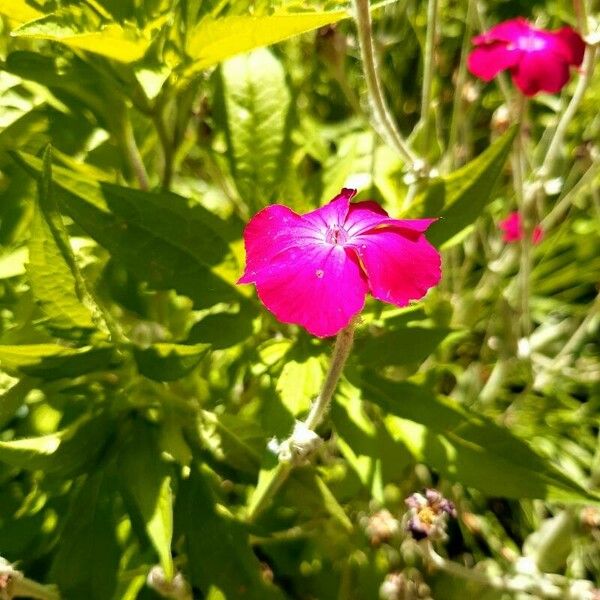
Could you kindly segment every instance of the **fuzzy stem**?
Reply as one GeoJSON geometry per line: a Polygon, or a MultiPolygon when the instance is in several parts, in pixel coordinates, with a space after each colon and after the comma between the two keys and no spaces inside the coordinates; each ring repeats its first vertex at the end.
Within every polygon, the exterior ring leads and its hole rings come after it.
{"type": "MultiPolygon", "coordinates": [[[[319,426],[329,409],[331,401],[352,347],[354,336],[355,323],[353,321],[337,335],[329,369],[320,394],[312,405],[304,424],[307,429],[313,431],[319,426]]],[[[253,522],[279,490],[295,466],[294,459],[284,462],[279,462],[268,484],[258,498],[254,499],[247,515],[247,521],[253,522]]],[[[293,436],[282,442],[281,447],[289,448],[293,442],[293,436]]]]}
{"type": "Polygon", "coordinates": [[[153,112],[152,117],[161,145],[163,154],[163,165],[162,186],[163,190],[168,191],[170,188],[173,175],[173,168],[174,154],[172,141],[170,138],[165,124],[163,115],[159,112],[161,107],[157,106],[156,110],[153,112]]]}
{"type": "Polygon", "coordinates": [[[148,175],[135,139],[133,128],[129,117],[125,115],[122,125],[122,142],[127,159],[132,170],[138,182],[140,189],[146,191],[150,189],[148,175]]]}
{"type": "Polygon", "coordinates": [[[368,0],[354,0],[355,15],[364,73],[366,80],[370,104],[373,115],[373,126],[385,142],[395,149],[402,157],[411,171],[421,171],[422,161],[413,153],[395,125],[390,111],[385,100],[376,62],[372,31],[372,25],[368,0]]]}
{"type": "Polygon", "coordinates": [[[435,45],[435,41],[437,30],[437,25],[439,4],[438,0],[428,0],[427,21],[426,39],[424,57],[424,63],[423,80],[421,102],[421,121],[424,132],[424,139],[428,140],[429,116],[429,112],[432,96],[432,87],[435,63],[434,59],[435,45]]]}
{"type": "Polygon", "coordinates": [[[311,407],[309,414],[305,422],[306,427],[311,430],[316,429],[320,424],[327,413],[334,393],[353,345],[355,324],[352,322],[338,334],[334,348],[329,369],[321,392],[311,407]]]}
{"type": "Polygon", "coordinates": [[[559,154],[563,148],[564,144],[564,138],[568,127],[576,113],[592,78],[596,60],[597,46],[588,46],[586,50],[582,66],[582,71],[574,93],[570,101],[560,119],[548,148],[544,161],[539,171],[539,175],[542,180],[548,178],[551,174],[559,154]]]}

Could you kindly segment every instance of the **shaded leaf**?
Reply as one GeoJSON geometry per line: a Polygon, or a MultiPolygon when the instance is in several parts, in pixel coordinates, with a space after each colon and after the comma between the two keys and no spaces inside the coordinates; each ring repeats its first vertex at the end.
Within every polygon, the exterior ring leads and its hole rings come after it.
{"type": "Polygon", "coordinates": [[[113,347],[108,345],[95,347],[89,346],[75,349],[55,344],[33,344],[29,345],[0,345],[0,366],[9,370],[48,380],[77,376],[86,373],[105,369],[114,366],[116,358],[113,347]]]}
{"type": "Polygon", "coordinates": [[[448,176],[439,177],[428,182],[427,187],[415,200],[410,209],[411,218],[416,217],[415,210],[423,215],[440,217],[438,221],[431,225],[427,233],[427,238],[432,244],[446,248],[460,242],[492,198],[492,192],[510,152],[517,130],[516,126],[510,129],[486,149],[481,155],[448,176]]]}
{"type": "MultiPolygon", "coordinates": [[[[96,181],[57,167],[54,171],[54,182],[57,188],[57,198],[63,210],[91,236],[129,269],[158,289],[173,289],[190,297],[198,308],[229,301],[244,302],[247,307],[252,306],[234,284],[240,271],[227,242],[216,232],[216,227],[225,227],[217,217],[199,205],[192,205],[185,199],[173,193],[150,193],[96,181]]],[[[25,167],[39,173],[41,166],[40,160],[20,152],[16,157],[25,167]]]]}
{"type": "Polygon", "coordinates": [[[209,344],[215,349],[227,348],[242,342],[247,338],[252,335],[253,331],[252,324],[253,314],[245,311],[238,313],[227,313],[209,314],[193,325],[189,333],[187,343],[204,343],[209,344]]]}
{"type": "Polygon", "coordinates": [[[112,598],[117,584],[117,574],[121,553],[116,534],[116,523],[113,506],[115,493],[104,473],[100,472],[86,480],[74,498],[58,541],[58,547],[51,567],[50,578],[58,584],[63,597],[68,599],[85,598],[91,600],[106,600],[112,598]]]}
{"type": "Polygon", "coordinates": [[[71,477],[79,473],[100,455],[108,441],[114,423],[106,414],[83,417],[59,432],[43,436],[6,441],[0,441],[0,461],[10,465],[32,471],[40,470],[47,474],[51,473],[63,477],[71,477]]]}
{"type": "Polygon", "coordinates": [[[186,345],[170,343],[156,343],[146,348],[134,347],[133,351],[140,373],[156,381],[172,381],[182,378],[193,370],[207,353],[209,346],[204,344],[186,345]]]}
{"type": "Polygon", "coordinates": [[[56,335],[72,339],[91,331],[95,328],[91,312],[84,303],[82,285],[76,278],[75,273],[77,268],[66,231],[52,195],[52,180],[50,149],[47,149],[44,158],[44,169],[39,182],[39,197],[30,226],[28,275],[34,297],[41,306],[48,319],[44,324],[56,335]]]}
{"type": "Polygon", "coordinates": [[[171,542],[173,530],[173,513],[170,470],[161,459],[157,436],[150,425],[136,420],[128,441],[119,455],[118,463],[122,486],[144,527],[147,534],[160,558],[160,563],[168,580],[174,573],[171,551],[171,542]]]}
{"type": "Polygon", "coordinates": [[[219,510],[212,491],[197,465],[193,464],[188,480],[184,482],[179,495],[176,513],[185,532],[186,544],[191,580],[204,594],[208,594],[211,588],[218,588],[227,600],[241,599],[256,600],[284,599],[281,592],[262,578],[259,561],[252,551],[248,541],[248,535],[243,525],[219,510]]]}
{"type": "Polygon", "coordinates": [[[386,329],[378,335],[366,336],[358,339],[356,343],[356,353],[361,364],[368,366],[402,365],[420,363],[427,358],[453,330],[447,328],[411,326],[397,329],[386,329]]]}

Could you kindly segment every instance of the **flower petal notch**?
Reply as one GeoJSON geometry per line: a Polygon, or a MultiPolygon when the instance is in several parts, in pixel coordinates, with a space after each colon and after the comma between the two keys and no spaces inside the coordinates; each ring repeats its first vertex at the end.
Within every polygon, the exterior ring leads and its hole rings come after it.
{"type": "Polygon", "coordinates": [[[558,93],[569,80],[570,67],[578,67],[582,64],[585,48],[585,43],[579,34],[570,27],[564,27],[554,32],[536,28],[523,18],[517,18],[500,23],[472,40],[475,47],[468,57],[468,69],[477,77],[487,82],[491,80],[502,71],[507,70],[511,73],[513,81],[525,96],[533,96],[539,92],[558,93]]]}
{"type": "Polygon", "coordinates": [[[421,298],[441,280],[440,254],[425,238],[424,233],[435,219],[399,220],[391,218],[375,201],[350,203],[357,190],[343,189],[341,193],[324,206],[301,216],[283,205],[268,206],[253,217],[245,228],[246,268],[238,283],[255,283],[259,299],[281,322],[301,325],[316,336],[325,337],[337,334],[362,310],[368,292],[378,299],[401,307],[421,298]]]}
{"type": "MultiPolygon", "coordinates": [[[[503,232],[503,240],[508,243],[520,242],[523,238],[524,234],[524,230],[522,218],[518,211],[514,211],[499,223],[499,227],[503,232]]],[[[539,225],[535,225],[532,231],[531,238],[531,242],[535,245],[539,244],[542,240],[544,235],[543,228],[539,225]]]]}

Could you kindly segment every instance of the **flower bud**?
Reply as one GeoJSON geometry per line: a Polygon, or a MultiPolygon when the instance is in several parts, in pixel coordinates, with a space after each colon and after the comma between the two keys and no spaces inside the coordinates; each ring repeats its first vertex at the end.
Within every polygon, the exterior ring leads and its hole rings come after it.
{"type": "Polygon", "coordinates": [[[150,570],[147,577],[147,585],[157,592],[161,596],[175,600],[192,600],[192,596],[191,589],[181,573],[176,573],[172,580],[168,581],[161,566],[155,565],[150,570]]]}
{"type": "Polygon", "coordinates": [[[408,497],[405,502],[410,509],[407,516],[406,529],[414,539],[418,541],[426,538],[433,539],[444,539],[447,521],[448,517],[456,518],[456,511],[453,503],[442,496],[437,490],[427,489],[424,494],[416,493],[408,497]]]}
{"type": "Polygon", "coordinates": [[[400,523],[388,510],[383,509],[366,518],[361,522],[372,546],[377,547],[392,540],[396,536],[400,530],[400,523]]]}

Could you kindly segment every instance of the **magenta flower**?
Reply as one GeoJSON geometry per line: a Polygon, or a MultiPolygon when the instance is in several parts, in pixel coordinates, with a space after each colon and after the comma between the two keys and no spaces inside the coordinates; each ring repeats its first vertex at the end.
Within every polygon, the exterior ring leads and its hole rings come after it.
{"type": "Polygon", "coordinates": [[[581,65],[586,45],[579,34],[569,27],[564,27],[556,31],[547,31],[535,28],[522,17],[500,23],[481,35],[472,38],[475,47],[468,57],[468,67],[472,74],[488,82],[503,70],[509,70],[516,86],[527,96],[532,96],[541,91],[552,93],[559,92],[569,79],[569,67],[581,65]]]}
{"type": "MultiPolygon", "coordinates": [[[[519,212],[515,211],[509,214],[506,218],[499,223],[499,227],[503,232],[503,240],[509,243],[521,241],[524,234],[522,218],[519,212]]],[[[534,245],[538,244],[542,241],[544,233],[540,225],[536,225],[533,230],[531,240],[534,245]]]]}
{"type": "Polygon", "coordinates": [[[302,216],[281,205],[268,206],[251,219],[244,232],[247,262],[245,272],[237,283],[255,283],[259,299],[281,322],[299,324],[318,337],[336,335],[363,308],[367,291],[371,292],[375,298],[401,307],[424,296],[429,288],[437,284],[441,276],[439,252],[425,239],[423,233],[435,219],[393,220],[374,200],[350,204],[350,199],[356,194],[356,190],[345,189],[326,205],[302,216]]]}

